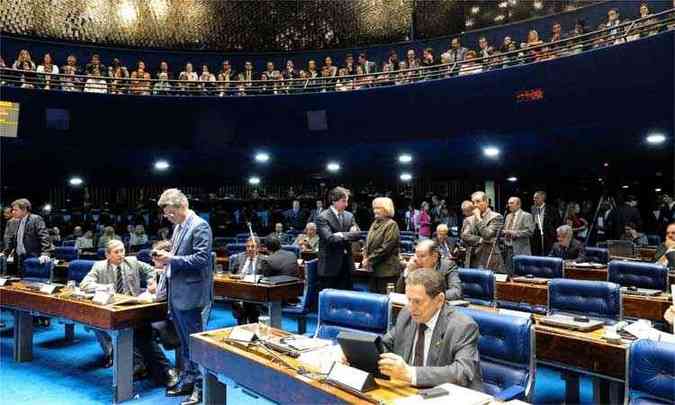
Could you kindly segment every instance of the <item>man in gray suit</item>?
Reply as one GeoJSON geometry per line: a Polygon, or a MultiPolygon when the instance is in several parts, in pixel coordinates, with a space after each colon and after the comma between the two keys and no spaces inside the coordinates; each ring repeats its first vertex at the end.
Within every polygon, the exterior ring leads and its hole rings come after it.
{"type": "Polygon", "coordinates": [[[414,386],[427,387],[450,383],[482,391],[482,380],[480,371],[478,345],[479,331],[477,324],[471,319],[445,303],[444,282],[440,273],[431,269],[419,269],[408,276],[406,287],[406,294],[409,303],[400,313],[394,327],[384,337],[383,344],[390,352],[380,355],[379,369],[382,374],[408,383],[414,386]]]}
{"type": "MultiPolygon", "coordinates": [[[[229,265],[229,269],[232,274],[238,274],[242,276],[251,275],[258,275],[263,274],[261,267],[261,256],[259,253],[260,240],[256,237],[251,237],[245,242],[246,250],[230,257],[229,265]]],[[[260,314],[259,305],[254,303],[241,301],[232,301],[232,307],[233,315],[239,325],[258,322],[258,318],[260,314]]]]}
{"type": "Polygon", "coordinates": [[[406,280],[408,275],[419,269],[434,269],[442,275],[444,282],[444,290],[446,300],[462,300],[462,289],[458,271],[458,265],[452,260],[442,256],[438,245],[434,240],[428,239],[419,241],[415,249],[415,255],[411,257],[406,266],[405,270],[401,273],[396,286],[396,291],[400,293],[405,293],[406,280]]]}
{"type": "Polygon", "coordinates": [[[17,274],[21,274],[23,267],[22,263],[26,258],[35,257],[39,257],[41,263],[49,260],[49,254],[52,249],[52,245],[49,238],[49,234],[44,221],[41,217],[31,212],[31,204],[29,200],[25,199],[19,199],[11,202],[11,213],[12,217],[7,223],[4,235],[4,250],[0,252],[2,254],[12,258],[16,266],[17,274]]]}
{"type": "Polygon", "coordinates": [[[471,199],[474,206],[473,217],[473,223],[468,227],[462,230],[462,240],[469,245],[473,247],[470,262],[470,267],[488,269],[498,272],[503,272],[503,260],[497,239],[499,233],[502,229],[504,224],[502,215],[493,211],[489,208],[487,195],[482,191],[477,191],[472,194],[471,199]]]}
{"type": "MultiPolygon", "coordinates": [[[[153,267],[138,260],[134,257],[125,257],[125,251],[124,244],[118,240],[111,240],[106,246],[106,260],[97,261],[80,283],[80,288],[86,291],[95,291],[97,288],[111,286],[117,294],[137,296],[141,293],[141,280],[147,282],[155,278],[155,272],[153,267]]],[[[172,388],[177,382],[175,376],[171,373],[168,360],[152,337],[151,325],[149,323],[134,329],[133,339],[134,343],[134,374],[138,376],[147,368],[156,384],[172,388]]],[[[93,330],[106,356],[105,363],[107,367],[112,366],[112,345],[111,338],[105,331],[93,330]]]]}
{"type": "Polygon", "coordinates": [[[534,232],[535,227],[534,220],[531,214],[522,210],[520,197],[510,197],[508,200],[508,207],[510,212],[506,217],[506,224],[502,233],[504,236],[504,257],[505,267],[508,274],[512,274],[513,270],[512,257],[516,255],[531,255],[530,239],[534,232]]]}

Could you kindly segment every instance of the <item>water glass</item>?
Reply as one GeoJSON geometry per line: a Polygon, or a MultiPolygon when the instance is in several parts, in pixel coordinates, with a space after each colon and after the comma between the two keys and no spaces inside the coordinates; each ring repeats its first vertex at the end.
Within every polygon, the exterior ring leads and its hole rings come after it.
{"type": "Polygon", "coordinates": [[[268,337],[270,330],[271,321],[269,316],[259,316],[258,321],[256,335],[262,340],[266,340],[268,337]]]}
{"type": "Polygon", "coordinates": [[[388,296],[391,293],[395,292],[395,284],[393,283],[387,283],[386,290],[388,296]]]}

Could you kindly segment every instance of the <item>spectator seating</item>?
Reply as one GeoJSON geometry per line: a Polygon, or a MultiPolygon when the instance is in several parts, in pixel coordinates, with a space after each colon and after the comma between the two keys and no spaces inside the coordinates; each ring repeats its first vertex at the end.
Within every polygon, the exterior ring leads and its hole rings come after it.
{"type": "Polygon", "coordinates": [[[587,281],[567,279],[554,279],[549,282],[548,293],[548,308],[549,314],[563,313],[573,315],[580,315],[602,320],[609,324],[622,320],[622,299],[619,285],[614,283],[598,281],[587,281]]]}
{"type": "Polygon", "coordinates": [[[318,325],[316,330],[315,337],[335,340],[340,331],[357,331],[380,335],[384,335],[387,331],[389,326],[389,318],[391,311],[391,304],[389,296],[367,292],[360,292],[344,290],[326,289],[319,293],[318,325]]]}
{"type": "Polygon", "coordinates": [[[79,284],[86,275],[88,274],[95,262],[96,261],[90,260],[75,260],[69,264],[67,274],[67,279],[76,281],[79,284]]]}
{"type": "Polygon", "coordinates": [[[659,235],[651,234],[646,235],[646,236],[648,240],[648,245],[651,246],[657,246],[661,244],[661,238],[659,235]]]}
{"type": "Polygon", "coordinates": [[[400,245],[400,249],[401,253],[414,253],[415,251],[415,244],[413,241],[407,240],[401,240],[400,245]]]}
{"type": "Polygon", "coordinates": [[[104,248],[98,248],[96,252],[96,259],[101,260],[106,259],[106,249],[104,248]]]}
{"type": "Polygon", "coordinates": [[[631,344],[628,355],[627,376],[625,402],[629,405],[646,405],[671,404],[675,403],[675,344],[666,342],[659,342],[651,340],[641,339],[631,344]]]}
{"type": "Polygon", "coordinates": [[[608,281],[619,284],[624,287],[633,287],[667,291],[668,285],[668,271],[667,267],[657,264],[627,261],[614,260],[609,263],[608,270],[608,281]]]}
{"type": "Polygon", "coordinates": [[[282,311],[284,315],[297,319],[297,332],[303,335],[306,331],[306,315],[316,308],[318,296],[318,259],[316,259],[305,262],[305,286],[303,291],[303,295],[299,297],[299,302],[295,304],[288,304],[283,307],[282,311]]]}
{"type": "Polygon", "coordinates": [[[473,304],[479,305],[494,306],[496,302],[495,299],[495,277],[493,272],[489,270],[469,268],[459,268],[459,277],[461,281],[463,298],[473,304]]]}
{"type": "Polygon", "coordinates": [[[55,258],[59,260],[70,261],[77,260],[79,257],[79,252],[77,248],[73,246],[63,246],[54,248],[54,254],[55,258]]]}
{"type": "Polygon", "coordinates": [[[65,240],[63,241],[61,246],[65,246],[74,247],[76,242],[74,239],[72,240],[65,240]]]}
{"type": "Polygon", "coordinates": [[[140,261],[149,264],[153,265],[151,253],[151,249],[143,249],[136,254],[136,258],[140,261]]]}

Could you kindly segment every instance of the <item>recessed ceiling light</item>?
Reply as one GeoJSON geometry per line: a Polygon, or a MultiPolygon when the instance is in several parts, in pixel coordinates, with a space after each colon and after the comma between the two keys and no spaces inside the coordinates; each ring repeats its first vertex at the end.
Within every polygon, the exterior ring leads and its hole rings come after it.
{"type": "Polygon", "coordinates": [[[666,139],[665,135],[661,134],[652,134],[646,137],[646,141],[650,144],[654,144],[654,145],[663,143],[666,139]]]}
{"type": "Polygon", "coordinates": [[[660,192],[663,190],[660,188],[655,188],[654,192],[655,191],[656,192],[660,192]]]}
{"type": "Polygon", "coordinates": [[[248,182],[252,185],[256,185],[260,184],[261,181],[259,177],[253,176],[249,178],[248,182]]]}
{"type": "Polygon", "coordinates": [[[170,164],[165,160],[160,160],[156,162],[155,161],[154,168],[157,170],[162,171],[167,170],[170,166],[170,164]]]}
{"type": "Polygon", "coordinates": [[[517,177],[513,176],[510,177],[509,178],[508,176],[507,181],[511,182],[515,182],[519,179],[517,177]]]}
{"type": "Polygon", "coordinates": [[[628,189],[629,187],[629,185],[622,185],[622,189],[628,189]]]}
{"type": "Polygon", "coordinates": [[[262,152],[258,152],[255,156],[255,161],[263,163],[268,162],[270,158],[270,156],[268,153],[262,152]]]}
{"type": "Polygon", "coordinates": [[[500,149],[496,147],[492,146],[488,146],[482,149],[485,156],[492,158],[497,157],[500,153],[500,149]]]}
{"type": "Polygon", "coordinates": [[[608,161],[607,163],[606,161],[603,165],[604,167],[608,167],[609,165],[608,161]]]}
{"type": "Polygon", "coordinates": [[[535,1],[533,4],[534,8],[538,10],[543,8],[543,3],[540,1],[535,1]]]}
{"type": "Polygon", "coordinates": [[[69,184],[73,186],[79,186],[83,184],[83,182],[82,178],[78,177],[73,177],[69,179],[69,184]]]}
{"type": "Polygon", "coordinates": [[[499,15],[497,15],[494,19],[494,21],[498,22],[504,20],[505,18],[505,16],[501,14],[499,15]]]}
{"type": "Polygon", "coordinates": [[[48,203],[49,204],[45,204],[45,206],[43,208],[44,211],[47,212],[51,211],[52,209],[52,205],[48,203]]]}
{"type": "Polygon", "coordinates": [[[503,1],[498,4],[499,9],[500,8],[506,8],[508,6],[508,2],[507,1],[503,1]]]}
{"type": "Polygon", "coordinates": [[[329,162],[326,167],[326,169],[330,172],[338,172],[341,168],[340,164],[337,162],[329,162]]]}
{"type": "Polygon", "coordinates": [[[409,154],[402,154],[400,155],[399,155],[398,159],[400,163],[407,163],[405,164],[412,162],[413,157],[409,154]]]}
{"type": "Polygon", "coordinates": [[[412,180],[412,175],[409,173],[408,173],[405,172],[400,175],[400,180],[404,181],[408,181],[412,180]]]}
{"type": "Polygon", "coordinates": [[[474,14],[474,15],[479,13],[480,9],[480,7],[479,6],[475,6],[471,8],[471,13],[474,14]]]}

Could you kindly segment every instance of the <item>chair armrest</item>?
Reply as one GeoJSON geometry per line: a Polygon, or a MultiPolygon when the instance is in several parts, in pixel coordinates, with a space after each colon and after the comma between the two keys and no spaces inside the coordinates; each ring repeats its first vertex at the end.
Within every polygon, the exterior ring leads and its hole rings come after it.
{"type": "Polygon", "coordinates": [[[508,401],[508,400],[524,398],[525,391],[525,387],[518,385],[512,385],[495,395],[495,398],[502,401],[508,401]]]}

